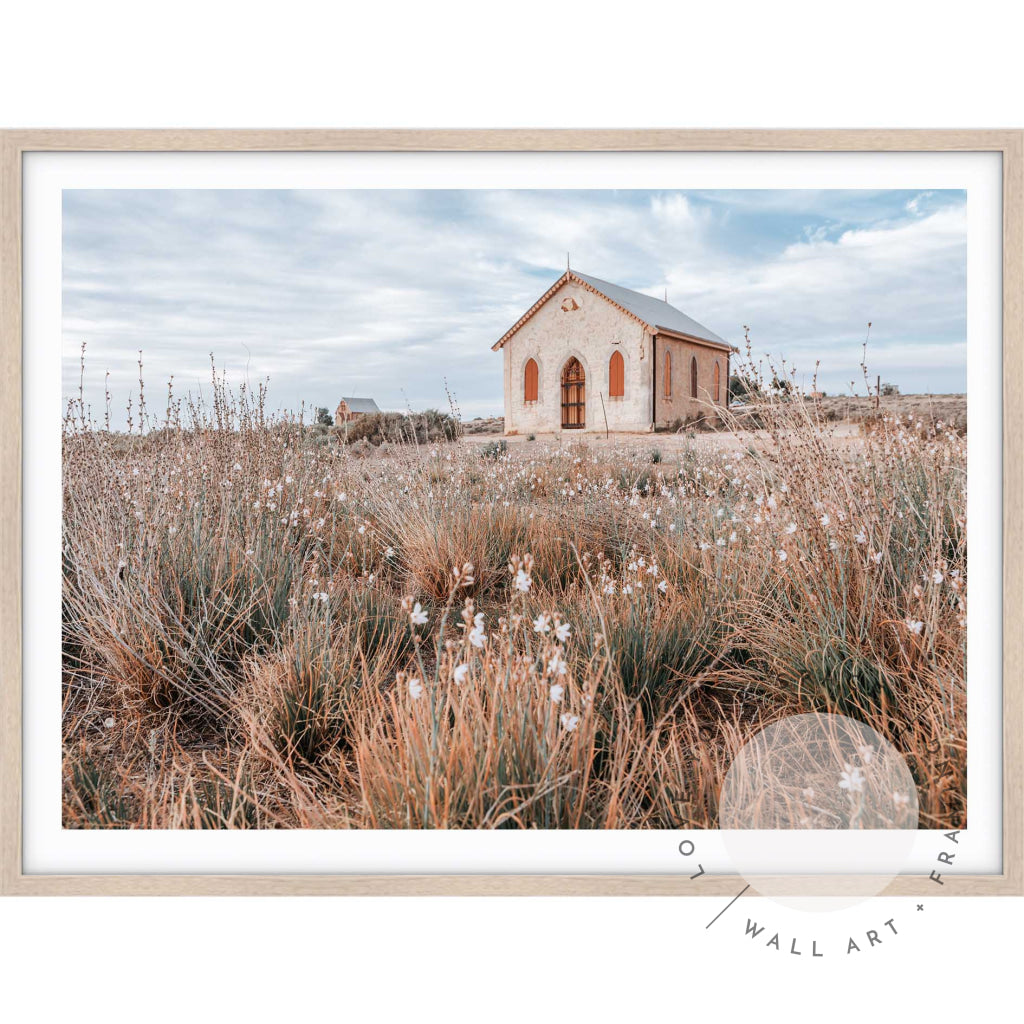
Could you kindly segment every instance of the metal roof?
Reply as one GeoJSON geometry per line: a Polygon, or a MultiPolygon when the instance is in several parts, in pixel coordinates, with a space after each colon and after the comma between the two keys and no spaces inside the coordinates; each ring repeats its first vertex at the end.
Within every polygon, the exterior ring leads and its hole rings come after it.
{"type": "Polygon", "coordinates": [[[341,401],[345,402],[348,406],[350,412],[361,413],[374,413],[380,411],[375,401],[371,398],[342,397],[341,401]]]}
{"type": "Polygon", "coordinates": [[[567,282],[575,281],[593,292],[602,296],[641,322],[653,333],[661,331],[684,336],[728,351],[739,351],[713,332],[666,302],[570,269],[563,273],[549,288],[491,348],[496,352],[567,282]]]}
{"type": "Polygon", "coordinates": [[[725,340],[665,301],[572,270],[571,274],[606,296],[652,327],[662,328],[721,345],[729,345],[725,340]]]}

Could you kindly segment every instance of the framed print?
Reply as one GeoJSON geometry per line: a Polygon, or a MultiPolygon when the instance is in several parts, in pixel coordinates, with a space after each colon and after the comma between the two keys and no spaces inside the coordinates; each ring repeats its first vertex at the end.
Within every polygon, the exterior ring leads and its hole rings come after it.
{"type": "Polygon", "coordinates": [[[556,894],[832,896],[1021,894],[1021,670],[1022,134],[1015,131],[6,131],[2,137],[2,844],[6,894],[556,894]]]}

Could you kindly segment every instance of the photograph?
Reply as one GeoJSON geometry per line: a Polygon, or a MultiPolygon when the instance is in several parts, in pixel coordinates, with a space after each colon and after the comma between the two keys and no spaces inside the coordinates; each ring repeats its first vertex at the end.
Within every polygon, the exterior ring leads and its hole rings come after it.
{"type": "Polygon", "coordinates": [[[61,298],[61,418],[61,827],[66,830],[474,830],[963,829],[967,828],[967,401],[968,191],[927,186],[916,188],[64,188],[60,208],[61,298]]]}

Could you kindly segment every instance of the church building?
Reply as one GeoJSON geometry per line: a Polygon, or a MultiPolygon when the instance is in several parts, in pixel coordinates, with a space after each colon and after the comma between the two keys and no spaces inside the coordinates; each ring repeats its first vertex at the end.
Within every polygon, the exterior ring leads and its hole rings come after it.
{"type": "Polygon", "coordinates": [[[723,339],[666,302],[568,269],[491,348],[504,354],[505,433],[548,433],[563,430],[641,432],[680,421],[715,415],[715,408],[727,406],[730,357],[736,350],[723,339]]]}

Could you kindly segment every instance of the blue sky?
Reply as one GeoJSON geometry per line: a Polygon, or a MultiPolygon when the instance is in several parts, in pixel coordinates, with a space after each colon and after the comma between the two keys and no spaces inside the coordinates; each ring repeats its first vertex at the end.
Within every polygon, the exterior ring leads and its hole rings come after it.
{"type": "Polygon", "coordinates": [[[382,408],[446,408],[445,377],[466,417],[501,413],[501,357],[489,348],[563,271],[568,250],[575,269],[661,297],[738,346],[749,324],[755,353],[785,359],[809,382],[820,359],[819,386],[832,393],[864,388],[859,359],[868,321],[872,321],[869,368],[909,392],[956,393],[966,388],[966,193],[957,191],[704,191],[76,190],[63,193],[63,295],[64,395],[77,396],[80,344],[87,344],[86,391],[95,411],[102,409],[104,373],[109,370],[115,410],[137,389],[137,352],[143,350],[147,391],[154,396],[173,374],[178,393],[208,382],[210,352],[234,383],[269,379],[272,407],[335,406],[340,395],[373,396],[382,408]]]}

